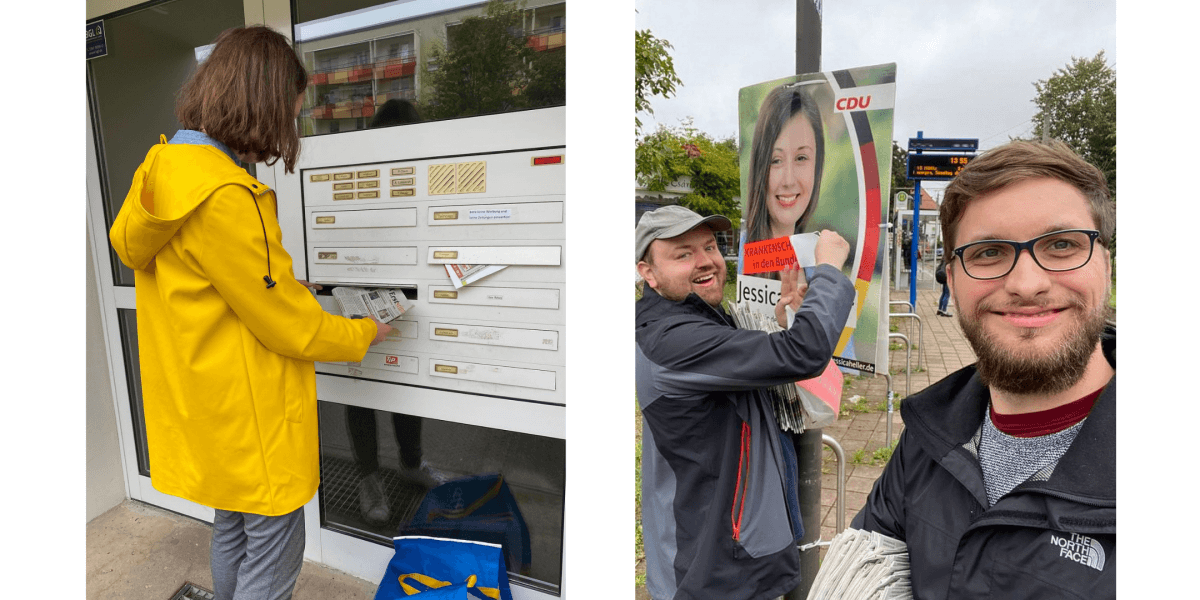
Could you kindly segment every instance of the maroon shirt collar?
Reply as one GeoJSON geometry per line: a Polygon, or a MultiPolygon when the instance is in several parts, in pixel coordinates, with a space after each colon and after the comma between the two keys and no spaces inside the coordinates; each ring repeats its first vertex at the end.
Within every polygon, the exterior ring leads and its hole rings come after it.
{"type": "Polygon", "coordinates": [[[1103,387],[1080,399],[1058,407],[1042,411],[1009,415],[998,414],[989,402],[990,417],[997,430],[1014,437],[1029,438],[1052,434],[1066,429],[1080,422],[1088,415],[1104,388],[1103,387]]]}

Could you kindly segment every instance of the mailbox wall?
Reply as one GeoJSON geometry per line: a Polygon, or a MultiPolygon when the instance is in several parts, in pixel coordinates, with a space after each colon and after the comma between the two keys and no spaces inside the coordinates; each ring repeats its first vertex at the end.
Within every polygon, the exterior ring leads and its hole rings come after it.
{"type": "MultiPolygon", "coordinates": [[[[318,372],[493,397],[565,404],[565,260],[564,217],[565,156],[563,146],[476,154],[388,160],[387,150],[380,150],[382,160],[356,164],[322,165],[300,170],[305,231],[305,258],[308,281],[329,285],[403,288],[415,306],[398,322],[390,339],[373,347],[361,363],[318,364],[318,372]],[[469,265],[496,265],[504,268],[472,284],[456,289],[447,270],[469,265]]],[[[328,311],[339,312],[331,296],[319,296],[328,311]]]]}

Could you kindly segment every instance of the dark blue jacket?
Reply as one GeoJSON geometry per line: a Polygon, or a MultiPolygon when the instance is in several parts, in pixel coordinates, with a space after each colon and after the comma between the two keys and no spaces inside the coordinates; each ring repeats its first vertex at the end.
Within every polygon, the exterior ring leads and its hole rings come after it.
{"type": "Polygon", "coordinates": [[[647,586],[652,598],[745,600],[777,597],[796,587],[800,580],[797,542],[803,535],[796,488],[796,459],[791,441],[777,424],[768,387],[819,375],[829,362],[854,300],[855,288],[841,272],[826,264],[816,268],[804,301],[791,328],[774,334],[737,329],[724,311],[710,306],[693,293],[679,303],[664,299],[647,285],[636,315],[636,366],[638,400],[643,414],[643,535],[647,566],[647,586]]]}
{"type": "MultiPolygon", "coordinates": [[[[998,598],[1092,600],[1115,598],[1116,558],[1115,420],[1116,416],[1116,377],[1103,390],[1071,446],[1055,465],[1034,475],[989,507],[977,455],[978,435],[990,395],[971,365],[903,400],[902,408],[905,430],[888,464],[851,527],[875,531],[908,543],[912,588],[915,599],[998,598]]],[[[1101,339],[1104,353],[1115,369],[1115,327],[1101,339]]]]}

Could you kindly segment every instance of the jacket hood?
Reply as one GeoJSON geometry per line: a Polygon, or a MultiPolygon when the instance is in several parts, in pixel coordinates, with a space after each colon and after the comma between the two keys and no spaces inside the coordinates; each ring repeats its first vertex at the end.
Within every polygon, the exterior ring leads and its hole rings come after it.
{"type": "Polygon", "coordinates": [[[130,189],[110,231],[110,242],[123,263],[132,269],[153,272],[155,256],[178,231],[194,211],[217,189],[225,185],[241,185],[256,196],[269,192],[269,188],[251,176],[217,148],[208,145],[168,144],[163,136],[160,143],[152,147],[134,175],[130,189]]]}

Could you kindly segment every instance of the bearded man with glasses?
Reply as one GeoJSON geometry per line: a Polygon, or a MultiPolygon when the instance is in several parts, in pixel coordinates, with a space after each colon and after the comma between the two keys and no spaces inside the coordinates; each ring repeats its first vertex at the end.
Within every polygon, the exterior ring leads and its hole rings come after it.
{"type": "Polygon", "coordinates": [[[1115,230],[1115,213],[1104,174],[1061,143],[1013,142],[987,152],[968,164],[947,188],[939,215],[950,255],[946,275],[961,326],[979,360],[903,401],[902,414],[906,427],[889,463],[851,526],[895,537],[908,543],[914,598],[1008,597],[1015,598],[1114,598],[1116,562],[1115,417],[1115,324],[1110,321],[1111,254],[1108,248],[1115,230]]]}

